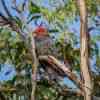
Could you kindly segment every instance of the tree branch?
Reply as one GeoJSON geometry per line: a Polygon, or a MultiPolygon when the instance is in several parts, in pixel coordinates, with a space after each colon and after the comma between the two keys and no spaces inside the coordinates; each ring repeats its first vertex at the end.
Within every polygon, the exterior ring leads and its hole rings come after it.
{"type": "Polygon", "coordinates": [[[32,60],[33,60],[32,63],[32,87],[31,100],[35,100],[35,96],[36,86],[37,85],[36,80],[37,71],[39,63],[37,57],[35,50],[36,52],[35,42],[33,34],[31,37],[31,43],[32,49],[31,47],[32,60]]]}
{"type": "Polygon", "coordinates": [[[87,20],[88,22],[87,17],[87,11],[86,2],[85,1],[87,0],[78,0],[77,3],[79,8],[80,16],[80,24],[81,22],[80,31],[80,67],[83,78],[83,82],[85,86],[84,89],[84,100],[92,100],[92,94],[93,88],[93,84],[90,70],[89,55],[89,36],[87,30],[88,25],[87,27],[87,20]]]}
{"type": "Polygon", "coordinates": [[[0,87],[0,92],[16,92],[18,90],[15,88],[9,88],[2,86],[4,87],[0,87]]]}
{"type": "Polygon", "coordinates": [[[68,67],[63,64],[58,60],[54,57],[52,56],[39,56],[39,60],[44,60],[48,62],[52,65],[53,64],[55,64],[57,68],[55,69],[59,69],[63,71],[69,79],[71,79],[77,86],[78,87],[83,91],[83,84],[81,80],[77,78],[77,76],[72,72],[68,69],[68,67]]]}
{"type": "Polygon", "coordinates": [[[11,16],[10,12],[7,7],[4,0],[1,0],[2,5],[4,9],[4,10],[8,16],[8,17],[12,18],[12,14],[11,16]]]}
{"type": "Polygon", "coordinates": [[[8,25],[12,30],[17,32],[19,35],[20,33],[20,35],[25,42],[27,37],[25,34],[18,26],[14,20],[9,19],[2,15],[4,14],[0,13],[0,26],[3,27],[4,25],[8,25]]]}

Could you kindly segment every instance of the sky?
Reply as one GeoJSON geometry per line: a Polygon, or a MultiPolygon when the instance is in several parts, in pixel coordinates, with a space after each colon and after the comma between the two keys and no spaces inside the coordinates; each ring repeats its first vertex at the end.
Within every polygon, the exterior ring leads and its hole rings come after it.
{"type": "MultiPolygon", "coordinates": [[[[2,69],[1,68],[0,76],[0,80],[1,82],[7,80],[12,79],[14,75],[16,75],[15,69],[14,69],[13,65],[5,64],[4,65],[2,69]],[[4,74],[8,72],[9,72],[8,74],[10,75],[8,75],[4,74]]],[[[68,27],[69,31],[72,32],[76,33],[76,34],[79,38],[80,30],[79,32],[80,28],[80,25],[79,16],[77,21],[73,21],[73,23],[70,23],[68,27]]],[[[43,7],[45,7],[49,9],[50,10],[55,10],[55,7],[51,8],[51,6],[49,4],[48,0],[39,0],[42,1],[38,4],[41,5],[43,7]]],[[[100,33],[100,27],[96,27],[94,24],[94,22],[90,21],[89,26],[91,26],[95,27],[95,31],[94,29],[91,33],[92,36],[97,35],[100,33]]],[[[13,10],[11,10],[11,2],[10,1],[12,0],[6,0],[6,4],[10,10],[13,15],[19,15],[13,10]]],[[[63,6],[64,5],[62,1],[63,0],[60,0],[60,3],[58,2],[53,5],[54,6],[58,7],[59,6],[63,6]]],[[[74,86],[70,80],[69,82],[67,78],[65,78],[64,81],[65,84],[67,81],[68,85],[75,87],[74,86]]],[[[35,27],[35,26],[34,22],[33,22],[29,24],[29,27],[32,29],[36,28],[35,27]]],[[[26,11],[21,15],[24,15],[25,20],[26,19],[28,14],[28,11],[26,11]]],[[[41,18],[40,20],[39,18],[39,22],[44,21],[47,26],[48,24],[48,23],[45,19],[41,18]]],[[[1,1],[0,3],[0,11],[4,13],[6,15],[1,4],[1,1]]],[[[19,1],[16,3],[20,5],[23,0],[16,0],[19,1]]],[[[91,65],[94,66],[95,59],[94,57],[94,61],[93,59],[91,65]]],[[[97,18],[99,17],[95,17],[96,20],[100,20],[100,19],[97,18]]],[[[98,42],[98,45],[100,49],[100,42],[98,42]]],[[[50,1],[54,2],[54,0],[52,0],[50,1]]],[[[38,0],[35,0],[36,3],[38,0]]],[[[58,0],[55,0],[56,1],[58,0]]]]}
{"type": "Polygon", "coordinates": [[[0,67],[1,67],[0,70],[1,68],[0,75],[0,83],[3,83],[5,81],[12,80],[13,78],[16,74],[16,73],[14,65],[7,63],[3,64],[1,64],[0,67]]]}

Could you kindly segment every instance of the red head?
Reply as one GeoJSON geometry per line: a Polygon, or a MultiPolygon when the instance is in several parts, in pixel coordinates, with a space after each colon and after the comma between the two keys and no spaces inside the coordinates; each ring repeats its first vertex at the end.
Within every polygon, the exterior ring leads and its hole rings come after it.
{"type": "Polygon", "coordinates": [[[37,26],[33,33],[34,34],[37,36],[48,36],[48,32],[47,28],[46,28],[42,26],[38,26],[38,28],[37,26]]]}

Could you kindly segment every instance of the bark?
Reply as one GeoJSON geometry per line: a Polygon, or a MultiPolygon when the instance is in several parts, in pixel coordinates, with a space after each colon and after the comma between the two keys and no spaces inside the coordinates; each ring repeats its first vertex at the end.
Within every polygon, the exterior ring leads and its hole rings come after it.
{"type": "Polygon", "coordinates": [[[51,66],[55,67],[57,67],[54,69],[62,71],[64,73],[65,73],[66,76],[74,82],[72,83],[75,83],[77,87],[79,87],[80,90],[82,95],[83,95],[83,89],[84,85],[83,85],[81,80],[79,79],[78,78],[74,73],[69,70],[68,66],[67,66],[63,64],[58,60],[54,57],[52,56],[39,56],[39,60],[44,60],[51,64],[51,66]],[[56,65],[57,66],[55,66],[55,65],[56,65]]]}
{"type": "Polygon", "coordinates": [[[86,9],[85,0],[78,0],[78,4],[80,12],[80,20],[81,24],[80,33],[80,43],[81,47],[80,51],[81,57],[81,64],[80,65],[82,74],[84,81],[84,100],[92,100],[92,88],[93,90],[91,75],[90,70],[89,66],[90,68],[89,63],[89,51],[88,53],[89,49],[88,51],[89,47],[88,49],[89,45],[89,40],[87,30],[87,14],[86,9]]]}
{"type": "Polygon", "coordinates": [[[37,57],[35,50],[36,52],[35,48],[36,50],[35,45],[35,41],[33,36],[31,36],[31,44],[32,48],[31,49],[33,61],[32,68],[32,87],[31,100],[35,100],[35,96],[36,86],[36,79],[37,77],[36,78],[37,73],[38,63],[39,63],[37,57]]]}

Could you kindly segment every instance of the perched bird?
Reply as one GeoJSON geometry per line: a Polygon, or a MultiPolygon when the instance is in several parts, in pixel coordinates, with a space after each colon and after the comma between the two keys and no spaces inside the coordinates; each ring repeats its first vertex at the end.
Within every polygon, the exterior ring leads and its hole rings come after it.
{"type": "Polygon", "coordinates": [[[54,47],[53,49],[54,42],[52,38],[50,36],[48,32],[48,29],[45,27],[43,26],[39,26],[34,30],[33,35],[35,36],[36,50],[38,55],[52,55],[53,51],[54,47]]]}
{"type": "MultiPolygon", "coordinates": [[[[39,56],[42,55],[40,56],[45,55],[54,55],[52,56],[59,58],[57,56],[59,55],[57,50],[59,49],[55,48],[53,39],[52,38],[49,34],[48,30],[46,30],[48,29],[42,26],[38,26],[34,31],[33,34],[35,38],[36,52],[38,57],[39,56]]],[[[50,67],[49,63],[46,63],[42,61],[41,63],[40,61],[40,64],[43,69],[44,70],[46,71],[42,73],[47,75],[43,75],[44,77],[47,76],[45,77],[49,76],[47,77],[51,80],[53,80],[58,79],[56,78],[60,76],[57,76],[57,70],[56,70],[51,67],[50,67]]]]}

